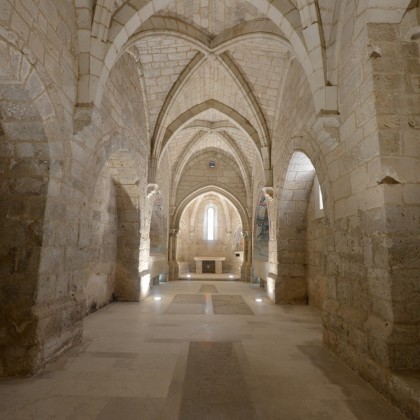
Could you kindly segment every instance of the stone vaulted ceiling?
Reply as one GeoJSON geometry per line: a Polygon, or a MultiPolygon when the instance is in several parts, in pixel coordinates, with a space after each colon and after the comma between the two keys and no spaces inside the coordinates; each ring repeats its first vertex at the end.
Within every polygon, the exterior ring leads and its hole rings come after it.
{"type": "Polygon", "coordinates": [[[168,177],[172,196],[176,193],[178,183],[190,160],[198,154],[222,153],[234,162],[241,176],[247,194],[252,194],[255,183],[269,182],[271,163],[271,145],[278,132],[280,105],[286,78],[293,60],[298,59],[308,75],[313,75],[311,89],[317,96],[320,109],[327,95],[321,90],[324,82],[321,71],[314,71],[323,65],[319,45],[314,42],[314,26],[320,15],[325,22],[325,32],[321,37],[321,43],[327,44],[332,32],[336,10],[331,0],[320,0],[315,10],[313,0],[284,0],[265,3],[261,0],[155,0],[151,3],[137,0],[97,0],[93,22],[93,36],[110,43],[118,55],[127,52],[136,59],[146,111],[147,127],[151,145],[152,173],[149,172],[149,182],[156,182],[153,173],[167,165],[169,172],[168,177]]]}
{"type": "MultiPolygon", "coordinates": [[[[230,155],[240,168],[246,183],[250,184],[253,174],[256,162],[261,159],[261,147],[269,145],[275,128],[276,116],[286,73],[291,58],[288,50],[281,41],[282,34],[249,2],[240,0],[193,0],[189,2],[171,1],[167,7],[151,16],[138,30],[130,44],[136,48],[147,109],[152,146],[156,145],[156,160],[160,160],[163,152],[168,152],[172,183],[184,169],[187,161],[193,154],[218,149],[230,155]],[[252,31],[268,28],[279,37],[252,37],[252,31]],[[243,127],[248,124],[253,128],[247,132],[243,127]],[[219,109],[214,109],[213,102],[219,104],[219,109]],[[250,134],[253,129],[255,133],[252,139],[250,134]]],[[[283,6],[284,10],[296,27],[300,26],[299,15],[292,2],[285,1],[283,6]]],[[[121,13],[117,7],[113,19],[118,20],[121,13]]]]}

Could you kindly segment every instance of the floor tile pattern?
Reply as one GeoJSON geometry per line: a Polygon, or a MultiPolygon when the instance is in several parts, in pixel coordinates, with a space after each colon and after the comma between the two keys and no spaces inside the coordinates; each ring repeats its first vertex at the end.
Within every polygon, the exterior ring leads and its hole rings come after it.
{"type": "Polygon", "coordinates": [[[240,418],[252,420],[257,417],[249,395],[248,388],[233,342],[217,342],[203,341],[190,343],[179,418],[181,420],[212,419],[225,419],[240,418]]]}
{"type": "Polygon", "coordinates": [[[152,288],[150,297],[139,303],[114,303],[90,315],[84,322],[84,335],[82,343],[64,354],[34,378],[0,380],[0,420],[7,420],[203,420],[254,420],[402,420],[406,418],[323,347],[320,313],[307,306],[284,306],[271,304],[259,286],[237,282],[214,281],[218,294],[200,294],[201,286],[210,284],[209,280],[169,282],[152,288]],[[162,296],[162,301],[154,301],[153,296],[162,296]],[[263,302],[256,302],[255,297],[263,297],[263,302]]]}
{"type": "Polygon", "coordinates": [[[210,293],[210,294],[214,293],[218,293],[216,286],[208,284],[204,284],[200,287],[199,292],[200,293],[210,293]]]}

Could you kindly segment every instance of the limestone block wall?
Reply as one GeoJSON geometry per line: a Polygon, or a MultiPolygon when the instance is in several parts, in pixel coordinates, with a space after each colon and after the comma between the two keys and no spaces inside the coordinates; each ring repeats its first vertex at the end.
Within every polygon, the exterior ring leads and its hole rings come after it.
{"type": "Polygon", "coordinates": [[[278,276],[280,282],[279,293],[281,295],[280,302],[294,303],[307,302],[308,298],[307,269],[306,265],[307,247],[306,243],[308,207],[310,192],[313,188],[313,183],[315,175],[315,169],[309,159],[304,153],[297,151],[293,155],[287,170],[286,178],[280,198],[278,226],[279,233],[278,250],[278,259],[281,269],[278,276]]]}
{"type": "Polygon", "coordinates": [[[87,313],[92,312],[112,301],[115,287],[115,275],[117,247],[117,231],[118,227],[117,218],[117,203],[115,187],[107,166],[102,170],[97,182],[92,199],[90,219],[92,224],[88,266],[88,273],[84,289],[84,293],[86,300],[85,308],[87,313]]]}
{"type": "Polygon", "coordinates": [[[416,131],[418,93],[415,80],[418,74],[417,46],[412,42],[404,42],[399,38],[397,25],[367,24],[367,15],[352,2],[345,6],[339,75],[339,99],[342,122],[340,129],[342,143],[335,154],[338,164],[332,173],[335,204],[335,254],[329,254],[329,273],[335,273],[336,283],[329,283],[324,314],[325,343],[382,391],[387,393],[386,369],[412,369],[418,367],[418,318],[416,314],[418,306],[417,282],[418,274],[414,268],[418,246],[418,201],[415,183],[419,183],[418,151],[413,150],[412,136],[416,131]]]}
{"type": "MultiPolygon", "coordinates": [[[[42,119],[25,89],[19,84],[0,85],[0,207],[1,211],[0,226],[1,235],[0,244],[0,269],[1,273],[0,292],[0,324],[2,328],[0,343],[0,376],[16,372],[23,373],[31,367],[36,352],[30,350],[36,336],[37,320],[30,309],[35,303],[39,267],[43,242],[44,216],[48,190],[49,172],[51,164],[46,134],[43,127],[42,119]],[[8,360],[13,360],[14,366],[9,364],[8,360]]],[[[0,49],[4,55],[9,52],[6,46],[2,43],[0,49]]]]}
{"type": "Polygon", "coordinates": [[[73,110],[76,103],[78,66],[77,52],[78,48],[77,41],[76,15],[73,2],[62,0],[35,0],[33,1],[3,1],[1,5],[0,24],[4,26],[0,31],[7,37],[11,36],[18,39],[30,52],[34,59],[42,66],[56,90],[56,99],[63,109],[66,123],[71,130],[73,122],[73,110]],[[12,35],[6,35],[5,31],[11,31],[12,35]]]}
{"type": "MultiPolygon", "coordinates": [[[[10,30],[4,27],[0,29],[1,93],[1,150],[2,172],[1,183],[6,198],[12,194],[1,219],[2,231],[7,232],[14,224],[19,234],[8,246],[16,250],[1,250],[11,277],[24,276],[26,281],[5,283],[2,317],[11,328],[1,344],[2,359],[1,375],[11,375],[33,373],[52,357],[81,338],[83,316],[86,310],[102,304],[110,298],[110,290],[95,294],[91,286],[93,277],[109,280],[113,261],[99,267],[90,265],[96,254],[91,242],[95,234],[95,222],[90,218],[102,197],[95,196],[95,187],[100,174],[110,156],[118,150],[130,150],[138,163],[136,177],[119,180],[125,185],[131,184],[138,190],[136,204],[139,217],[142,203],[140,192],[146,189],[147,156],[148,146],[145,130],[145,119],[134,60],[127,56],[121,58],[108,82],[102,108],[93,112],[93,124],[73,136],[71,127],[74,104],[68,98],[76,88],[76,79],[65,75],[73,69],[74,61],[66,59],[70,47],[46,23],[41,30],[47,30],[49,39],[44,40],[49,52],[54,54],[54,72],[40,59],[10,30]],[[19,308],[18,314],[6,309],[15,302],[19,308]],[[48,43],[55,41],[60,52],[55,55],[56,49],[48,43]],[[24,322],[25,327],[19,327],[19,322],[24,322]],[[13,297],[20,296],[23,302],[13,297]],[[27,290],[17,290],[24,286],[27,290]],[[13,80],[19,85],[16,89],[13,80]]],[[[13,26],[15,11],[6,19],[9,2],[5,2],[0,19],[4,18],[13,26]]],[[[30,22],[36,27],[35,16],[40,19],[44,10],[41,6],[30,22]]],[[[54,30],[65,30],[58,22],[54,30]]],[[[55,14],[54,3],[48,13],[55,14]]],[[[138,257],[131,263],[138,265],[138,257]]]]}
{"type": "Polygon", "coordinates": [[[159,202],[154,204],[154,211],[151,216],[150,237],[151,238],[150,251],[153,254],[149,260],[149,268],[151,279],[161,274],[166,275],[168,269],[167,264],[168,238],[169,226],[168,228],[169,218],[169,207],[171,179],[171,170],[168,155],[168,151],[165,151],[161,159],[157,175],[157,183],[159,187],[159,202]]]}
{"type": "MultiPolygon", "coordinates": [[[[379,225],[370,223],[366,227],[372,238],[368,245],[370,254],[367,262],[370,273],[378,289],[382,289],[379,296],[375,294],[373,301],[375,315],[383,322],[388,323],[382,334],[375,333],[375,340],[379,341],[386,335],[386,350],[382,357],[383,363],[392,368],[409,370],[420,368],[420,356],[418,350],[420,343],[420,271],[419,267],[420,235],[420,149],[419,145],[420,131],[420,93],[419,84],[420,76],[419,43],[404,37],[399,25],[391,24],[369,24],[367,28],[367,36],[372,49],[369,62],[372,70],[373,96],[377,111],[376,129],[374,134],[378,139],[380,158],[373,157],[368,166],[368,187],[374,183],[381,194],[384,205],[382,209],[370,209],[368,217],[376,219],[380,213],[383,220],[379,225]]],[[[417,5],[417,20],[420,12],[417,5]]]]}
{"type": "MultiPolygon", "coordinates": [[[[81,316],[84,306],[71,297],[69,275],[56,275],[64,270],[64,254],[62,248],[53,245],[67,240],[67,228],[63,236],[61,230],[65,201],[60,195],[64,190],[64,178],[69,175],[71,155],[68,139],[69,133],[68,129],[69,115],[62,105],[61,97],[65,97],[63,81],[74,85],[76,78],[62,76],[72,71],[72,60],[65,60],[71,56],[70,44],[60,45],[66,32],[63,26],[53,24],[53,29],[45,22],[42,31],[49,31],[46,44],[50,46],[48,53],[38,58],[28,46],[32,39],[27,29],[36,30],[43,13],[55,13],[55,9],[47,12],[43,1],[43,12],[30,15],[23,10],[28,4],[12,12],[10,2],[2,2],[0,37],[0,85],[5,87],[3,99],[13,103],[3,108],[4,131],[16,148],[19,166],[28,168],[17,176],[27,174],[18,181],[14,192],[21,194],[25,188],[29,195],[38,195],[38,216],[28,214],[31,226],[35,227],[37,217],[39,222],[36,234],[32,235],[40,249],[27,252],[23,244],[18,248],[31,259],[31,282],[20,282],[33,289],[21,294],[27,297],[18,305],[21,312],[13,322],[12,312],[4,311],[2,316],[13,325],[1,347],[5,369],[1,368],[1,375],[25,374],[35,371],[58,350],[81,338],[81,316]],[[54,33],[59,27],[64,31],[60,34],[54,33]],[[56,72],[51,71],[53,61],[56,72]],[[19,90],[12,89],[17,83],[19,90]],[[58,318],[62,315],[62,323],[58,318]],[[50,43],[56,41],[55,46],[50,43]]],[[[13,291],[4,293],[5,306],[14,303],[13,291]]],[[[11,156],[8,144],[3,142],[2,157],[11,156]]],[[[8,224],[7,219],[15,216],[3,214],[3,220],[8,224]]],[[[33,200],[25,199],[28,204],[33,200]]],[[[28,242],[29,248],[31,241],[28,236],[28,242]]],[[[25,260],[20,256],[21,263],[25,260]]],[[[19,284],[14,282],[14,288],[19,284]]]]}
{"type": "Polygon", "coordinates": [[[300,64],[294,60],[290,65],[290,69],[285,81],[282,104],[279,110],[277,130],[272,149],[274,193],[275,205],[277,209],[277,251],[278,270],[275,289],[275,298],[277,302],[290,303],[307,302],[306,259],[306,243],[307,213],[309,195],[315,173],[320,168],[315,159],[318,152],[315,139],[311,139],[305,142],[301,139],[308,137],[308,133],[315,120],[315,113],[308,83],[305,78],[300,64]]]}
{"type": "Polygon", "coordinates": [[[325,300],[327,283],[328,281],[327,268],[329,253],[334,251],[334,244],[331,243],[332,233],[327,218],[323,215],[319,215],[316,208],[318,204],[317,199],[316,182],[311,190],[307,212],[306,239],[306,275],[308,299],[308,304],[322,311],[325,300]]]}
{"type": "MultiPolygon", "coordinates": [[[[117,247],[112,252],[110,248],[109,253],[115,252],[115,277],[111,280],[109,266],[101,265],[103,271],[84,265],[82,278],[103,277],[109,278],[109,284],[115,284],[110,296],[118,300],[138,300],[140,295],[139,261],[141,229],[147,182],[147,156],[143,151],[150,149],[147,140],[145,118],[138,81],[136,64],[131,56],[125,54],[117,63],[110,75],[100,111],[95,109],[93,120],[96,126],[88,127],[80,132],[77,136],[83,143],[94,147],[89,162],[82,167],[81,176],[87,180],[85,192],[88,206],[94,207],[91,197],[91,191],[97,188],[97,182],[103,172],[110,179],[111,185],[102,191],[100,200],[106,201],[110,195],[109,188],[114,192],[110,204],[115,210],[116,225],[111,231],[113,239],[108,239],[117,247]]],[[[95,227],[91,220],[86,218],[87,214],[80,212],[80,224],[88,233],[95,227]]],[[[96,252],[101,254],[103,244],[98,242],[96,252]]],[[[102,217],[108,218],[108,208],[103,208],[104,213],[102,217]]]]}

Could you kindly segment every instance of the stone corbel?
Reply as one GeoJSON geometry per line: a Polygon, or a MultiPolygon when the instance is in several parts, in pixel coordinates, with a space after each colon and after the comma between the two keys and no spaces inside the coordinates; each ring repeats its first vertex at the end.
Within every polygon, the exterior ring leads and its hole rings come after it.
{"type": "Polygon", "coordinates": [[[76,105],[74,109],[73,120],[73,133],[76,134],[83,129],[91,124],[92,122],[93,103],[88,104],[80,104],[76,105]]]}
{"type": "Polygon", "coordinates": [[[138,49],[137,46],[133,45],[126,49],[125,51],[129,54],[134,58],[136,62],[139,62],[140,60],[140,54],[138,49]]]}
{"type": "Polygon", "coordinates": [[[153,196],[158,194],[159,192],[159,188],[158,184],[154,184],[148,184],[147,187],[147,198],[149,199],[153,197],[153,196]]]}
{"type": "Polygon", "coordinates": [[[270,240],[275,240],[276,236],[276,208],[274,200],[274,191],[273,187],[263,187],[262,192],[267,203],[268,214],[269,218],[269,232],[270,240]]]}
{"type": "Polygon", "coordinates": [[[273,201],[273,197],[274,193],[273,187],[263,187],[262,190],[264,196],[267,201],[271,203],[273,201]]]}
{"type": "Polygon", "coordinates": [[[250,240],[252,237],[252,231],[243,231],[242,234],[244,238],[245,239],[246,239],[250,240]]]}

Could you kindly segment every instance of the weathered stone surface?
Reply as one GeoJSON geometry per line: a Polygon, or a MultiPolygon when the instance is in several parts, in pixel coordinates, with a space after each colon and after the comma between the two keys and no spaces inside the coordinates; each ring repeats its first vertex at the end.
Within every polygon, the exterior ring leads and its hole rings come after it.
{"type": "Polygon", "coordinates": [[[114,300],[139,301],[148,295],[151,278],[177,279],[180,272],[194,270],[194,256],[225,256],[224,269],[250,282],[252,276],[266,286],[268,297],[278,303],[309,304],[322,311],[325,344],[413,418],[419,413],[400,380],[392,380],[394,371],[420,370],[419,290],[420,194],[420,122],[419,5],[408,0],[360,1],[270,2],[259,1],[209,2],[174,0],[164,5],[157,1],[76,2],[43,0],[15,2],[0,0],[0,341],[0,375],[21,375],[35,372],[58,353],[80,340],[83,317],[114,300]],[[211,203],[216,210],[215,239],[206,239],[206,209],[211,203]]]}

